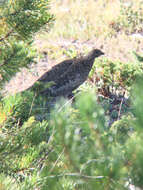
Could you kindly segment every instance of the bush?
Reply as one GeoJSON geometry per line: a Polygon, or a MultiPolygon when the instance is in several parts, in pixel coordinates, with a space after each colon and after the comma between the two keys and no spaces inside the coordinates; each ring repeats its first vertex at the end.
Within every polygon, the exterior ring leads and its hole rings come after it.
{"type": "Polygon", "coordinates": [[[136,3],[137,5],[136,0],[134,4],[133,1],[127,2],[122,1],[124,0],[120,0],[120,15],[117,20],[116,23],[113,23],[112,27],[116,32],[122,31],[128,34],[129,34],[142,31],[142,23],[143,19],[142,6],[142,1],[138,2],[138,6],[137,7],[136,3]]]}
{"type": "Polygon", "coordinates": [[[36,96],[33,92],[27,91],[21,93],[13,95],[14,96],[8,96],[1,99],[0,106],[0,124],[2,127],[11,128],[13,125],[17,125],[16,124],[21,126],[30,116],[35,115],[36,115],[36,113],[42,114],[44,111],[44,105],[45,103],[44,98],[42,102],[40,96],[36,97],[36,96]],[[37,111],[38,106],[41,107],[42,105],[43,109],[37,111]]]}
{"type": "Polygon", "coordinates": [[[142,83],[136,86],[134,94],[136,94],[136,98],[134,100],[134,112],[114,123],[111,128],[107,126],[107,121],[104,115],[104,110],[97,102],[96,96],[94,92],[90,90],[86,93],[84,92],[78,95],[75,101],[74,105],[68,104],[63,99],[55,108],[51,114],[50,119],[40,122],[31,117],[20,126],[16,122],[12,127],[5,130],[1,129],[1,144],[0,148],[1,166],[1,171],[0,180],[5,176],[5,180],[0,182],[4,186],[9,182],[10,186],[15,186],[19,189],[34,189],[38,188],[42,190],[47,189],[67,189],[67,190],[76,188],[81,189],[95,189],[128,189],[128,182],[135,186],[142,187],[142,159],[142,121],[141,112],[138,112],[138,103],[142,106],[140,99],[139,92],[141,90],[142,83]]]}
{"type": "Polygon", "coordinates": [[[130,88],[136,79],[138,77],[143,74],[143,66],[141,62],[139,63],[138,61],[136,62],[123,63],[118,61],[114,62],[108,59],[109,58],[105,58],[103,59],[97,59],[94,64],[90,73],[89,78],[92,82],[95,81],[95,84],[98,89],[98,91],[105,95],[105,96],[110,94],[111,93],[117,94],[119,95],[124,93],[125,92],[129,93],[130,88]]]}

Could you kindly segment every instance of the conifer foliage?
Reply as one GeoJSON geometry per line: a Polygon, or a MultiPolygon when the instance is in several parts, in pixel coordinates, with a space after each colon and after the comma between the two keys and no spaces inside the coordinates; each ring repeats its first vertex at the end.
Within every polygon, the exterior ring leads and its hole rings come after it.
{"type": "Polygon", "coordinates": [[[10,0],[0,4],[0,70],[1,84],[5,81],[10,79],[21,67],[25,67],[34,60],[35,52],[33,48],[32,50],[32,41],[34,34],[44,27],[50,26],[50,25],[54,19],[53,15],[49,13],[49,1],[45,0],[10,0]]]}

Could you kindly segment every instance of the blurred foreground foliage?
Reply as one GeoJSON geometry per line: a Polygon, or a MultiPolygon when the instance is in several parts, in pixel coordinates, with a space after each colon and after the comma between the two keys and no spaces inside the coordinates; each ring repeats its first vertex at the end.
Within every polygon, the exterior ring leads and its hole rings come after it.
{"type": "Polygon", "coordinates": [[[137,82],[132,89],[132,110],[119,120],[115,122],[109,127],[107,123],[108,118],[105,116],[103,108],[99,105],[94,91],[90,89],[86,92],[79,93],[75,100],[74,104],[68,103],[62,100],[56,105],[49,118],[48,114],[43,121],[34,120],[36,113],[35,109],[29,111],[32,103],[33,107],[41,102],[40,98],[33,100],[33,94],[29,92],[18,94],[13,97],[5,98],[1,101],[0,112],[1,117],[0,124],[0,172],[0,184],[5,190],[14,188],[19,189],[39,189],[43,190],[48,189],[63,189],[67,190],[72,189],[111,189],[129,190],[130,184],[141,188],[143,184],[143,179],[142,172],[143,168],[142,159],[143,152],[142,123],[143,125],[142,112],[143,105],[142,96],[142,88],[143,84],[141,77],[137,82]]]}

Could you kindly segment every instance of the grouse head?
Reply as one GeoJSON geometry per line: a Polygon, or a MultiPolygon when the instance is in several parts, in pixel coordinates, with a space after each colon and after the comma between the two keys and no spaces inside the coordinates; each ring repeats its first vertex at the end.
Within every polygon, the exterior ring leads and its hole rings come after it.
{"type": "Polygon", "coordinates": [[[105,54],[100,50],[98,49],[94,49],[87,55],[89,60],[95,59],[95,58],[100,56],[105,54]]]}

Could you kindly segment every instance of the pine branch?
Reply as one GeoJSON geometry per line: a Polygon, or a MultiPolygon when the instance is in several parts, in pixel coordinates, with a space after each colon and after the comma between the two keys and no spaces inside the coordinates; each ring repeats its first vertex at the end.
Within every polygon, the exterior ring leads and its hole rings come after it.
{"type": "Polygon", "coordinates": [[[10,60],[15,56],[15,52],[13,52],[9,58],[5,60],[1,65],[0,63],[0,67],[9,63],[10,60]]]}
{"type": "MultiPolygon", "coordinates": [[[[8,38],[14,31],[13,29],[9,31],[4,37],[0,38],[0,42],[1,42],[8,38]]],[[[1,66],[1,65],[0,64],[0,66],[1,66]]]]}

